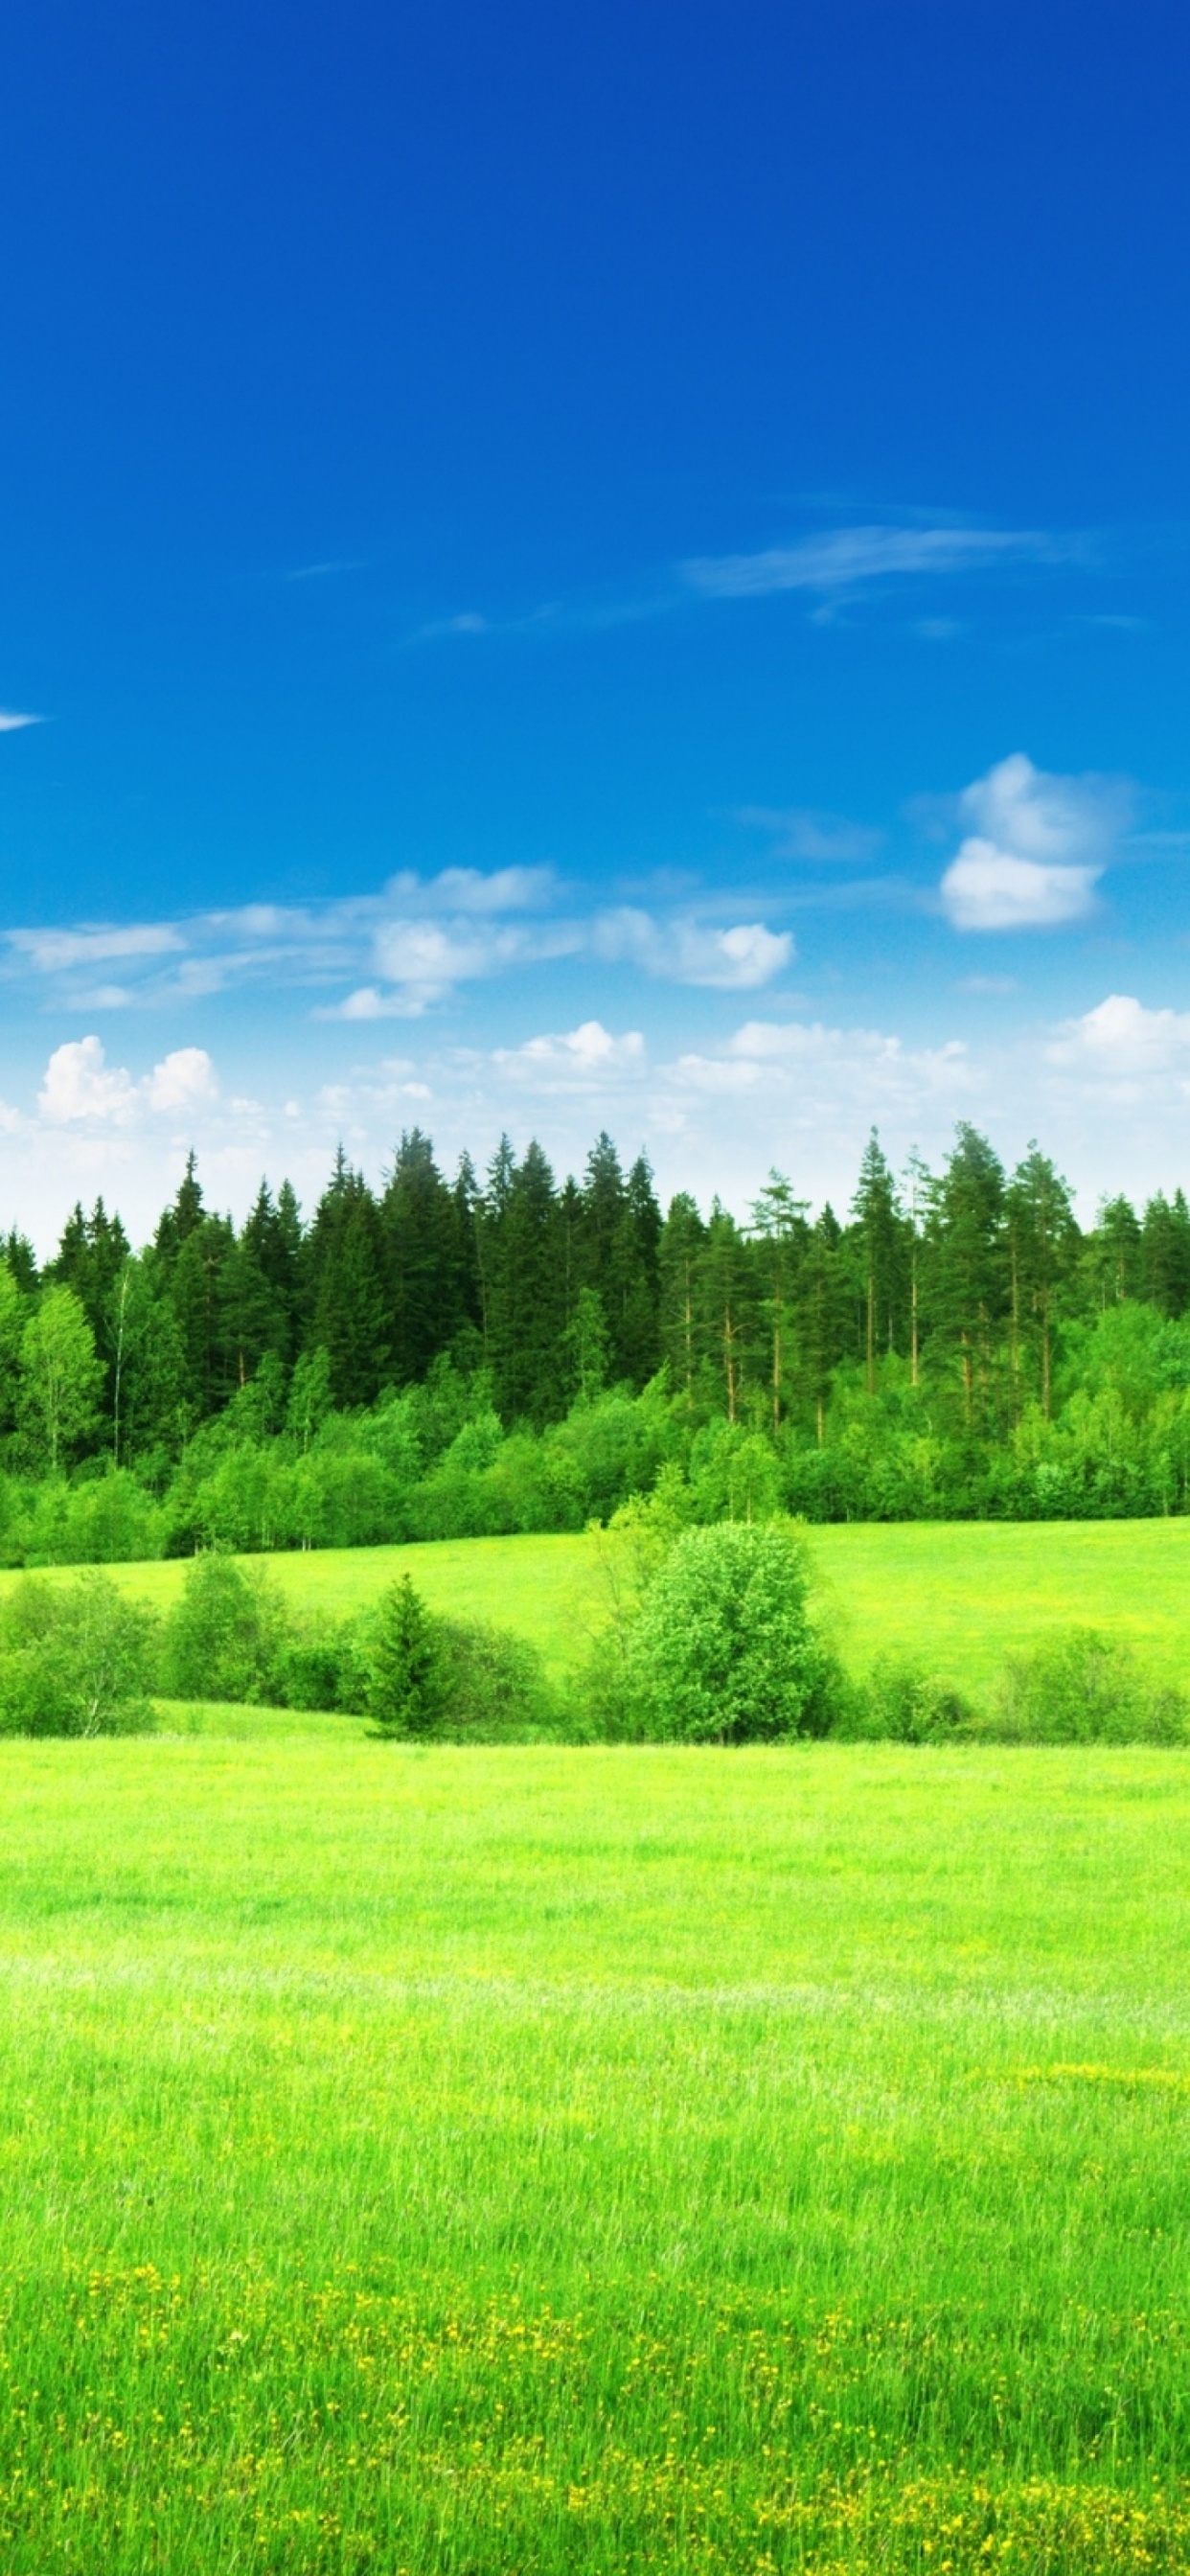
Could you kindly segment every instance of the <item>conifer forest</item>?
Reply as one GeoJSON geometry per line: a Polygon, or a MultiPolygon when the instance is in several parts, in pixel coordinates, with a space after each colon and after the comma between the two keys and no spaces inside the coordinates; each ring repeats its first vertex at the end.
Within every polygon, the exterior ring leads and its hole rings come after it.
{"type": "Polygon", "coordinates": [[[378,1193],[340,1151],[320,1201],[306,1217],[289,1185],[262,1188],[241,1227],[207,1205],[193,1156],[148,1245],[134,1251],[117,1214],[76,1206],[45,1265],[14,1226],[0,1260],[0,1559],[11,1564],[188,1553],[201,1544],[260,1549],[580,1528],[661,1479],[693,1520],[788,1509],[814,1520],[976,1516],[1042,1518],[1182,1513],[1190,1495],[1190,1210],[1180,1189],[1138,1209],[1118,1195],[1081,1231],[1067,1184],[1037,1145],[1009,1172],[975,1128],[962,1124],[941,1169],[894,1174],[873,1132],[847,1209],[812,1211],[775,1171],[744,1220],[679,1193],[663,1211],[643,1155],[626,1170],[606,1134],[594,1143],[581,1179],[559,1182],[536,1142],[518,1156],[505,1139],[481,1181],[467,1157],[448,1179],[420,1130],[405,1133],[378,1193]]]}

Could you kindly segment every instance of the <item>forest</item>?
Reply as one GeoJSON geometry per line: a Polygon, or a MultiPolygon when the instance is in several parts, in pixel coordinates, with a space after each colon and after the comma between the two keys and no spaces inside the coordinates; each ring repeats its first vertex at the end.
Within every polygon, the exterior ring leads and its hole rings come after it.
{"type": "Polygon", "coordinates": [[[1035,1143],[1011,1172],[973,1126],[961,1124],[942,1167],[894,1174],[873,1131],[846,1212],[811,1210],[774,1171],[744,1220],[681,1192],[663,1211],[643,1155],[626,1170],[610,1138],[597,1138],[580,1180],[558,1181],[538,1143],[518,1156],[505,1138],[481,1181],[467,1156],[447,1179],[420,1129],[404,1134],[379,1192],[340,1154],[308,1219],[289,1184],[262,1186],[242,1226],[207,1206],[193,1155],[148,1244],[137,1251],[101,1200],[69,1215],[55,1256],[42,1266],[16,1225],[0,1245],[0,1561],[12,1564],[188,1553],[211,1543],[252,1550],[581,1527],[663,1480],[675,1511],[692,1522],[793,1511],[810,1519],[1152,1515],[1190,1508],[1190,1209],[1180,1188],[1137,1209],[1117,1195],[1081,1230],[1066,1182],[1035,1143]]]}

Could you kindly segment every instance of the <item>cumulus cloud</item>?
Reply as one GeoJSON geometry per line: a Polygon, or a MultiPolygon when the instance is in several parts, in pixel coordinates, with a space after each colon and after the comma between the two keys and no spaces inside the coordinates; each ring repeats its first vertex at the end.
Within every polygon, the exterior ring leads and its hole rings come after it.
{"type": "Polygon", "coordinates": [[[632,1030],[617,1038],[595,1018],[567,1033],[535,1036],[516,1049],[495,1050],[491,1061],[504,1073],[552,1088],[589,1085],[616,1075],[643,1073],[647,1062],[643,1034],[632,1030]]]}
{"type": "Polygon", "coordinates": [[[940,898],[951,924],[960,931],[996,931],[1048,928],[1083,919],[1094,909],[1096,887],[1130,817],[1128,791],[1113,780],[1046,775],[1020,752],[999,763],[965,790],[959,800],[960,819],[972,826],[940,881],[940,898]]]}
{"type": "Polygon", "coordinates": [[[719,599],[754,597],[794,591],[839,595],[891,577],[970,573],[1013,561],[1047,563],[1067,559],[1072,544],[1041,531],[997,531],[959,527],[911,528],[870,524],[831,530],[791,545],[752,553],[690,559],[681,567],[687,584],[702,596],[719,599]]]}
{"type": "Polygon", "coordinates": [[[146,1111],[172,1114],[215,1101],[218,1088],[209,1056],[201,1048],[185,1048],[169,1054],[138,1083],[126,1068],[107,1065],[103,1044],[94,1034],[59,1046],[49,1057],[37,1103],[44,1124],[57,1128],[81,1124],[127,1126],[146,1111]]]}
{"type": "Polygon", "coordinates": [[[1136,997],[1113,994],[1083,1015],[1062,1023],[1047,1052],[1052,1063],[1110,1075],[1150,1074],[1190,1068],[1190,1013],[1166,1008],[1146,1008],[1136,997]]]}

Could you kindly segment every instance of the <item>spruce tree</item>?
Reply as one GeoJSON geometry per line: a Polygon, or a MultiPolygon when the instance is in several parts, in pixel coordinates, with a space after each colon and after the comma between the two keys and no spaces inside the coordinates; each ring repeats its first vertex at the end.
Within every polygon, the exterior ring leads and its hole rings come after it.
{"type": "Polygon", "coordinates": [[[407,1574],[384,1596],[376,1622],[368,1663],[368,1705],[376,1738],[387,1740],[424,1736],[432,1732],[444,1709],[445,1683],[437,1629],[424,1603],[407,1574]]]}
{"type": "Polygon", "coordinates": [[[955,1144],[940,1178],[932,1184],[928,1230],[931,1320],[944,1351],[957,1366],[966,1429],[985,1426],[991,1418],[993,1361],[1006,1311],[1008,1279],[1004,1219],[1005,1184],[1002,1166],[989,1143],[967,1122],[959,1122],[955,1144]]]}
{"type": "Polygon", "coordinates": [[[789,1179],[773,1169],[752,1207],[750,1232],[756,1247],[762,1286],[761,1306],[767,1337],[771,1428],[776,1435],[785,1409],[787,1384],[793,1361],[794,1331],[793,1297],[797,1270],[808,1240],[807,1202],[796,1199],[789,1179]]]}
{"type": "Polygon", "coordinates": [[[1010,1350],[1014,1416],[1019,1419],[1022,1401],[1022,1356],[1032,1344],[1037,1350],[1039,1397],[1043,1414],[1048,1420],[1052,1407],[1052,1361],[1055,1300],[1074,1269],[1080,1240],[1068,1185],[1032,1140],[1027,1155],[1013,1175],[1004,1199],[1010,1270],[1010,1350]]]}
{"type": "Polygon", "coordinates": [[[869,1396],[875,1392],[877,1352],[894,1347],[903,1244],[903,1222],[891,1171],[880,1145],[877,1129],[872,1129],[863,1155],[851,1212],[852,1237],[858,1254],[865,1383],[869,1396]]]}
{"type": "Polygon", "coordinates": [[[680,1396],[688,1413],[693,1413],[700,1351],[699,1302],[699,1266],[706,1239],[706,1227],[693,1196],[683,1192],[672,1198],[660,1235],[658,1250],[659,1304],[659,1342],[674,1392],[680,1396]]]}

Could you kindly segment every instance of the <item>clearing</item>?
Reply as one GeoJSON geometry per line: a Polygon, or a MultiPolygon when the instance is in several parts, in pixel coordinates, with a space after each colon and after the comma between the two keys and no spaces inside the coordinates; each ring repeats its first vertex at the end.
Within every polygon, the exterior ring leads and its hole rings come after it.
{"type": "Polygon", "coordinates": [[[557,2576],[568,2570],[870,2571],[1185,2567],[1190,2535],[1190,1757],[1149,1752],[952,1752],[816,1745],[766,1751],[391,1748],[346,1721],[236,1717],[233,1738],[212,1711],[194,1738],[0,1745],[0,2135],[6,2221],[0,2275],[0,2532],[6,2576],[224,2569],[557,2576]]]}

